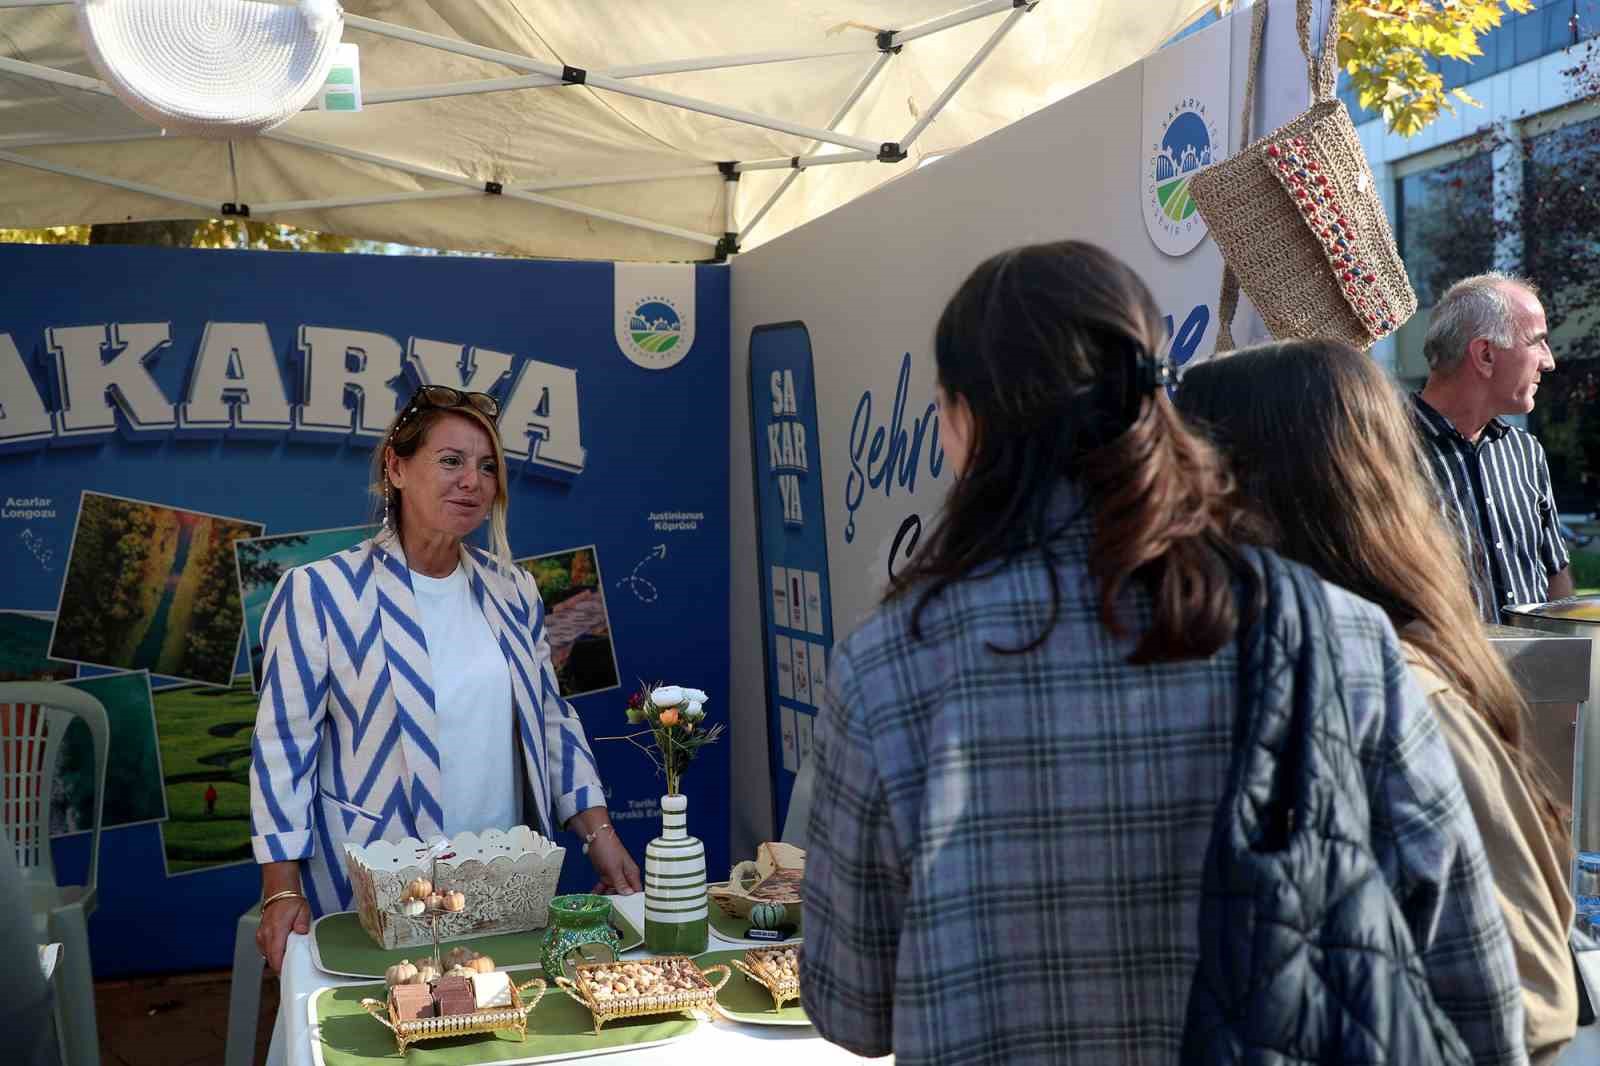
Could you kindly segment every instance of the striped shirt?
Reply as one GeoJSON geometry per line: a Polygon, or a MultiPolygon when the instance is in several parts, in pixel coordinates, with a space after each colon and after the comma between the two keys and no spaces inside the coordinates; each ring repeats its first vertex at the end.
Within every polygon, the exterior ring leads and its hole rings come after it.
{"type": "Polygon", "coordinates": [[[1417,394],[1413,394],[1413,414],[1430,463],[1444,516],[1460,537],[1482,620],[1499,623],[1501,609],[1514,604],[1546,601],[1550,576],[1568,567],[1569,558],[1559,530],[1558,517],[1545,452],[1536,437],[1497,418],[1490,420],[1474,443],[1469,441],[1443,416],[1417,394]]]}
{"type": "MultiPolygon", "coordinates": [[[[992,651],[1028,644],[1050,613],[1050,575],[1039,553],[948,587],[924,612],[920,642],[908,632],[916,592],[882,607],[834,651],[813,751],[817,777],[808,839],[801,983],[808,1014],[824,1038],[867,1056],[893,1052],[900,1066],[1170,1066],[1178,1062],[1190,986],[1200,954],[1198,922],[1204,858],[1229,770],[1240,666],[1234,643],[1208,658],[1135,667],[1126,661],[1136,638],[1111,636],[1099,619],[1099,588],[1087,572],[1093,519],[1081,508],[1054,544],[1062,617],[1042,646],[1018,655],[992,651]]],[[[1526,1063],[1517,973],[1484,849],[1438,723],[1409,674],[1390,621],[1372,604],[1325,584],[1352,732],[1370,796],[1373,850],[1409,921],[1434,994],[1481,1066],[1526,1063]]],[[[1117,614],[1136,633],[1152,621],[1151,596],[1131,582],[1118,595],[1117,614]]]]}

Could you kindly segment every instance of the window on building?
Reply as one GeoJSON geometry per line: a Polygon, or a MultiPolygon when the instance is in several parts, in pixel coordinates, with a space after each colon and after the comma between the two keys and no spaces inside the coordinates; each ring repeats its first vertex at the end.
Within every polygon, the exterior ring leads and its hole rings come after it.
{"type": "Polygon", "coordinates": [[[1600,194],[1600,117],[1533,134],[1527,142],[1522,204],[1523,263],[1526,274],[1538,284],[1551,332],[1551,345],[1558,371],[1543,378],[1530,424],[1546,448],[1559,510],[1588,514],[1600,506],[1600,194]]]}
{"type": "Polygon", "coordinates": [[[1442,292],[1457,279],[1491,269],[1495,257],[1496,229],[1491,156],[1483,152],[1407,175],[1397,182],[1396,212],[1399,250],[1422,307],[1431,306],[1442,292]]]}

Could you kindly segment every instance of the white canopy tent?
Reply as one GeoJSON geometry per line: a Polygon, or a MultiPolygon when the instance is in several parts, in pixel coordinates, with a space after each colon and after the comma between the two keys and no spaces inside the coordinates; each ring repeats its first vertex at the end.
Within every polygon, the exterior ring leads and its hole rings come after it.
{"type": "Polygon", "coordinates": [[[0,0],[0,228],[240,214],[368,239],[509,254],[628,260],[701,260],[771,239],[944,152],[961,147],[1145,56],[1211,5],[1202,0],[874,0],[806,4],[787,0],[674,0],[353,0],[345,5],[344,40],[360,46],[364,110],[350,114],[307,110],[259,137],[233,142],[166,136],[128,108],[98,79],[81,43],[71,0],[0,0]]]}

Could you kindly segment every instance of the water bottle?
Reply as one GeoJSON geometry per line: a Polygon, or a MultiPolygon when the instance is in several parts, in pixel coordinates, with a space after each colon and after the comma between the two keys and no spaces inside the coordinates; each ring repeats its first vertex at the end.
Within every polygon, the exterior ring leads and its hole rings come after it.
{"type": "Polygon", "coordinates": [[[1576,868],[1576,884],[1575,901],[1576,907],[1575,924],[1577,928],[1586,930],[1593,936],[1600,937],[1600,852],[1578,852],[1576,868]]]}

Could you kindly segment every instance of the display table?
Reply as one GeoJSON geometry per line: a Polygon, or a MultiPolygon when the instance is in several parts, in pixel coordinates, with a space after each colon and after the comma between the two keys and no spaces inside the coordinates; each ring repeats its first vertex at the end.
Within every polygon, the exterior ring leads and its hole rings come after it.
{"type": "MultiPolygon", "coordinates": [[[[617,1051],[589,1061],[620,1066],[668,1066],[690,1061],[713,1063],[758,1062],[763,1066],[826,1066],[831,1063],[890,1062],[894,1059],[864,1060],[822,1040],[812,1028],[703,1022],[691,1035],[676,1043],[644,1049],[617,1051]]],[[[370,979],[341,979],[320,971],[313,962],[309,936],[290,934],[280,985],[280,1006],[273,1033],[267,1066],[314,1066],[311,1025],[308,1010],[312,994],[331,985],[370,984],[370,979]]],[[[612,897],[614,905],[641,929],[643,925],[643,894],[612,897]]],[[[518,1044],[506,1041],[507,1060],[515,1059],[518,1044]]],[[[709,950],[727,947],[713,937],[709,950]]],[[[645,955],[642,949],[626,953],[630,957],[645,955]]]]}

